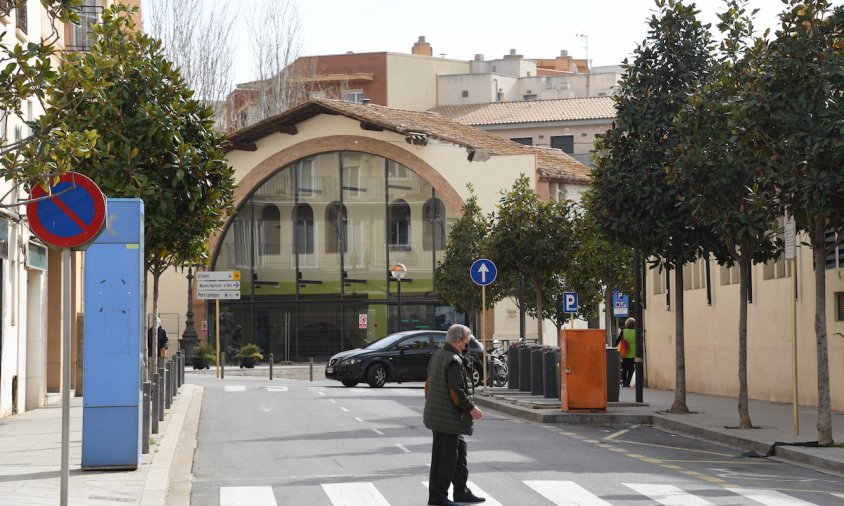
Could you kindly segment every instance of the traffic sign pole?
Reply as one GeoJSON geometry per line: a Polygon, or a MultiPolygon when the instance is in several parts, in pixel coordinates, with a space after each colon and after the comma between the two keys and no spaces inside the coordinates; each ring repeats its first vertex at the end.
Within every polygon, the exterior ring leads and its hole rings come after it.
{"type": "Polygon", "coordinates": [[[481,331],[482,338],[481,340],[483,348],[482,354],[483,360],[483,384],[486,388],[487,384],[487,346],[485,328],[485,314],[486,310],[485,295],[485,291],[486,285],[482,285],[482,308],[481,331]]]}
{"type": "Polygon", "coordinates": [[[69,468],[69,454],[70,392],[71,326],[71,282],[72,278],[71,271],[71,248],[63,248],[62,255],[63,302],[62,343],[62,377],[61,388],[62,410],[62,426],[61,469],[60,502],[61,506],[68,506],[69,468]]]}
{"type": "Polygon", "coordinates": [[[220,360],[221,356],[220,349],[220,310],[219,297],[215,301],[215,319],[216,349],[216,376],[219,380],[220,376],[220,360]]]}

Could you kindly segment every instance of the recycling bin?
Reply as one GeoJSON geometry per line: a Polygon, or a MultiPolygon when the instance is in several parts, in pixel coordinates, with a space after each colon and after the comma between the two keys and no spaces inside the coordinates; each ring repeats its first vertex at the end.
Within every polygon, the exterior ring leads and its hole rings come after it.
{"type": "Polygon", "coordinates": [[[530,356],[533,346],[521,346],[518,351],[519,359],[519,363],[518,367],[519,373],[519,391],[526,392],[531,392],[531,381],[530,370],[531,372],[530,356]]]}
{"type": "Polygon", "coordinates": [[[548,348],[543,354],[543,394],[544,398],[553,398],[558,397],[557,388],[556,386],[557,378],[555,359],[556,354],[554,348],[548,348]]]}
{"type": "Polygon", "coordinates": [[[531,365],[531,386],[530,391],[532,395],[543,395],[544,388],[543,379],[543,360],[544,348],[540,347],[534,347],[531,351],[530,355],[531,359],[530,361],[531,365]]]}
{"type": "Polygon", "coordinates": [[[620,354],[616,348],[610,347],[606,347],[606,354],[607,388],[607,402],[618,402],[620,393],[620,354]]]}

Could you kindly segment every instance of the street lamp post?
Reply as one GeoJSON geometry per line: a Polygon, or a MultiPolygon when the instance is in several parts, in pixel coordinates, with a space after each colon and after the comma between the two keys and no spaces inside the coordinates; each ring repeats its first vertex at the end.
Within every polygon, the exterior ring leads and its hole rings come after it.
{"type": "Polygon", "coordinates": [[[192,356],[194,347],[196,346],[198,341],[194,323],[192,307],[193,292],[192,287],[192,281],[194,277],[192,273],[192,267],[189,266],[187,277],[188,283],[188,297],[186,318],[185,325],[185,329],[182,336],[179,340],[181,349],[185,351],[185,356],[192,356]]]}
{"type": "Polygon", "coordinates": [[[405,265],[401,263],[397,263],[391,266],[390,272],[393,278],[397,280],[397,323],[398,327],[397,331],[401,331],[401,282],[407,273],[407,269],[405,265]]]}

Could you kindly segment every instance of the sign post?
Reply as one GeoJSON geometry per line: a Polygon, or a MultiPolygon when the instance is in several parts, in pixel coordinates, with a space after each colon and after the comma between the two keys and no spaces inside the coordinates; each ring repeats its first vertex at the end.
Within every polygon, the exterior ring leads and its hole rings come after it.
{"type": "Polygon", "coordinates": [[[473,282],[481,286],[482,291],[481,326],[481,334],[483,365],[482,364],[483,385],[487,387],[487,343],[485,329],[485,287],[493,282],[497,276],[497,269],[494,263],[487,259],[482,258],[475,261],[470,268],[470,276],[473,282]]]}
{"type": "Polygon", "coordinates": [[[70,172],[59,177],[57,182],[46,189],[38,184],[32,191],[26,211],[32,232],[49,246],[62,248],[62,379],[61,383],[62,417],[61,477],[60,506],[68,505],[69,463],[69,437],[71,330],[71,249],[82,249],[98,235],[105,223],[106,211],[106,199],[97,185],[89,178],[81,174],[70,172]]]}
{"type": "Polygon", "coordinates": [[[784,215],[784,257],[787,263],[790,261],[793,281],[792,308],[792,378],[793,400],[793,425],[794,435],[799,435],[798,396],[798,374],[797,351],[797,279],[796,250],[796,224],[793,216],[787,213],[784,215]]]}
{"type": "Polygon", "coordinates": [[[215,299],[215,323],[216,345],[216,377],[220,379],[220,361],[221,357],[220,346],[220,307],[219,303],[220,299],[233,300],[240,300],[241,276],[239,271],[208,271],[208,272],[197,272],[197,298],[202,300],[215,299]]]}

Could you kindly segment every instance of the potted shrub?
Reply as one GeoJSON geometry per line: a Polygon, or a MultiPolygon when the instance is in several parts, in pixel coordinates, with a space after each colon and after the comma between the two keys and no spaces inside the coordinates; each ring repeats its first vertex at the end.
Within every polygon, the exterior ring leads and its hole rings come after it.
{"type": "Polygon", "coordinates": [[[203,369],[208,369],[212,365],[216,364],[216,353],[215,348],[207,344],[202,344],[196,347],[195,352],[192,358],[192,365],[194,370],[203,369]]]}
{"type": "Polygon", "coordinates": [[[240,362],[240,367],[253,368],[256,362],[263,359],[262,350],[256,344],[248,344],[241,347],[237,356],[240,362]]]}

